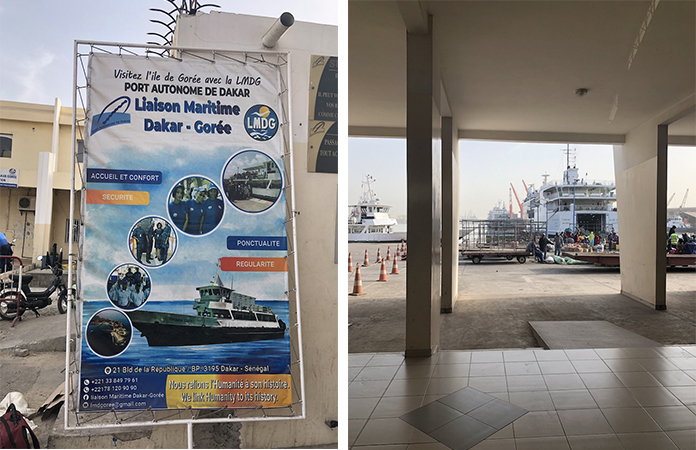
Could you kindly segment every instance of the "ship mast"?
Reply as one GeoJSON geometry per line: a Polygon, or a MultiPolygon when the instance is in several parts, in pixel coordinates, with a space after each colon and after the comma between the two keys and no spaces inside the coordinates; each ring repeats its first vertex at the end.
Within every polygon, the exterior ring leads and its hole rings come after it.
{"type": "Polygon", "coordinates": [[[365,177],[364,185],[365,183],[368,188],[364,189],[362,203],[375,203],[379,200],[375,198],[374,193],[371,188],[371,182],[375,181],[373,177],[368,173],[365,177]]]}
{"type": "Polygon", "coordinates": [[[571,184],[572,180],[570,178],[569,169],[571,169],[571,158],[572,160],[573,168],[576,168],[576,149],[570,149],[569,145],[568,143],[566,149],[561,150],[566,154],[567,165],[566,163],[566,168],[564,171],[564,181],[563,179],[564,184],[571,184]]]}

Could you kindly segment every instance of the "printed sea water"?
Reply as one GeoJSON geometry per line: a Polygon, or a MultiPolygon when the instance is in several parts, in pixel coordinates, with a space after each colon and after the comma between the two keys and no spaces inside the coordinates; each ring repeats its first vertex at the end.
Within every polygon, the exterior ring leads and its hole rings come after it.
{"type": "MultiPolygon", "coordinates": [[[[162,347],[149,347],[146,338],[136,329],[132,330],[130,341],[122,352],[112,357],[100,356],[91,349],[87,337],[87,326],[82,342],[81,411],[111,409],[141,409],[146,408],[167,409],[166,395],[168,375],[209,374],[211,379],[222,374],[249,375],[272,374],[290,374],[290,346],[288,333],[282,339],[210,345],[162,347]]],[[[192,301],[151,301],[141,309],[148,310],[193,315],[192,301]]],[[[92,316],[99,312],[115,319],[119,312],[109,301],[90,301],[83,304],[84,323],[89,323],[92,316]]],[[[289,301],[256,301],[257,305],[270,307],[280,320],[289,323],[289,301]]]]}
{"type": "MultiPolygon", "coordinates": [[[[285,338],[272,340],[209,345],[157,347],[155,352],[137,329],[133,329],[131,341],[123,352],[112,358],[105,358],[96,354],[89,348],[86,338],[82,343],[83,359],[89,366],[83,368],[83,373],[98,370],[106,363],[111,364],[136,365],[146,363],[150,365],[190,366],[188,365],[208,366],[234,364],[234,365],[267,367],[269,373],[289,373],[290,355],[289,336],[286,332],[285,338]]],[[[195,315],[191,301],[150,301],[141,309],[191,315],[195,315]]],[[[270,307],[279,318],[289,325],[288,301],[256,301],[257,305],[270,307]]],[[[113,306],[110,301],[84,302],[83,312],[85,323],[89,323],[89,318],[98,311],[113,306]]]]}

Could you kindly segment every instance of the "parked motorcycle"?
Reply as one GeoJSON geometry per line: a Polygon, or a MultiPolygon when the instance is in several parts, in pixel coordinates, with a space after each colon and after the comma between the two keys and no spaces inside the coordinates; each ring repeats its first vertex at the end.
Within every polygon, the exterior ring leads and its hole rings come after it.
{"type": "MultiPolygon", "coordinates": [[[[57,292],[58,304],[58,309],[61,314],[67,313],[67,301],[68,291],[62,279],[63,270],[59,262],[50,267],[55,278],[50,286],[42,292],[32,292],[29,285],[33,278],[33,275],[23,275],[21,289],[19,292],[20,297],[19,308],[19,315],[22,316],[26,310],[32,310],[38,318],[40,316],[39,309],[42,309],[52,304],[52,296],[57,292]]],[[[12,282],[11,286],[5,289],[0,292],[0,317],[7,320],[13,320],[17,315],[18,275],[13,274],[11,277],[12,282]]]]}

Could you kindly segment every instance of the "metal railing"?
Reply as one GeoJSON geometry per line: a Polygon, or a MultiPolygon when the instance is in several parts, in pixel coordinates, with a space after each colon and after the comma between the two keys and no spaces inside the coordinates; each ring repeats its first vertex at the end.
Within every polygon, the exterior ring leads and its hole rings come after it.
{"type": "Polygon", "coordinates": [[[536,235],[544,234],[546,226],[545,222],[537,222],[521,219],[512,219],[508,220],[460,220],[460,237],[461,241],[460,250],[509,250],[524,249],[529,241],[536,235]]]}

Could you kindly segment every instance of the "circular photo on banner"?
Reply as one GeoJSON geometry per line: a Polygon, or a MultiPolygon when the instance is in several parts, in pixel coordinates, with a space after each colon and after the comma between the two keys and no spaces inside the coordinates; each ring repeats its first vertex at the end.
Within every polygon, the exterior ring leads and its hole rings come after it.
{"type": "Polygon", "coordinates": [[[249,213],[257,213],[265,211],[272,207],[277,201],[282,191],[282,176],[280,168],[272,158],[262,152],[254,150],[246,150],[236,154],[226,163],[222,176],[225,195],[228,201],[239,210],[249,213]]]}
{"type": "Polygon", "coordinates": [[[218,187],[212,180],[201,176],[189,176],[178,181],[173,187],[169,194],[168,209],[170,220],[178,230],[189,235],[196,236],[205,235],[215,230],[223,218],[225,205],[218,187]]]}
{"type": "Polygon", "coordinates": [[[153,268],[159,267],[165,265],[173,257],[177,247],[177,239],[176,234],[173,230],[171,224],[164,218],[157,216],[149,216],[139,220],[132,228],[129,235],[129,248],[132,255],[137,261],[145,266],[153,268]]]}
{"type": "Polygon", "coordinates": [[[103,309],[94,314],[90,319],[86,328],[86,338],[89,348],[96,354],[103,357],[113,357],[125,351],[131,341],[133,328],[129,318],[122,312],[115,309],[103,309]]]}
{"type": "Polygon", "coordinates": [[[127,310],[132,310],[140,308],[147,300],[150,294],[151,288],[151,280],[149,275],[144,269],[137,265],[131,264],[124,264],[115,268],[108,277],[106,289],[109,299],[116,308],[127,310]]]}

